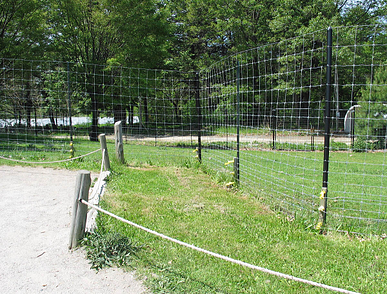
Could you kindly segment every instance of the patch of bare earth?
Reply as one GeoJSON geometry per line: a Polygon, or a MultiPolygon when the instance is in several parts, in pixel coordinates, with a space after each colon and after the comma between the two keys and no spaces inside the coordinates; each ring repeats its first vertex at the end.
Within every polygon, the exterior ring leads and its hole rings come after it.
{"type": "Polygon", "coordinates": [[[134,273],[112,268],[98,272],[90,269],[90,264],[85,258],[85,252],[81,249],[72,251],[68,250],[71,216],[76,177],[76,171],[58,170],[46,168],[35,168],[0,166],[0,204],[1,208],[0,221],[2,232],[0,239],[0,277],[1,293],[134,293],[146,293],[146,289],[140,281],[136,280],[134,273]]]}

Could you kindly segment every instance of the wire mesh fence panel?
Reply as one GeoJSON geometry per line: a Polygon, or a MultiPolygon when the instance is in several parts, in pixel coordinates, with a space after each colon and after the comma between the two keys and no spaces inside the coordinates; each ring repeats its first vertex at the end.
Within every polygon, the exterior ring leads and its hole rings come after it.
{"type": "MultiPolygon", "coordinates": [[[[257,192],[260,197],[268,199],[273,206],[290,214],[317,215],[322,178],[325,123],[324,117],[326,81],[326,31],[319,31],[275,44],[271,44],[240,53],[217,64],[207,71],[203,84],[207,87],[204,99],[208,99],[204,120],[212,117],[207,126],[215,136],[210,138],[208,143],[212,149],[207,159],[217,165],[218,170],[232,173],[232,168],[225,166],[240,150],[240,164],[241,184],[257,192]],[[237,107],[234,101],[240,95],[240,125],[236,126],[237,107]],[[239,82],[236,76],[239,61],[241,74],[239,82]],[[240,131],[238,140],[237,127],[240,131]]],[[[385,27],[365,26],[333,29],[333,63],[332,105],[330,115],[330,158],[327,221],[330,228],[361,232],[386,233],[386,199],[384,175],[386,139],[385,97],[383,93],[387,78],[383,76],[385,69],[386,40],[384,36],[385,27]]]]}
{"type": "Polygon", "coordinates": [[[68,81],[67,72],[61,63],[18,60],[9,60],[3,59],[1,62],[1,104],[0,108],[1,116],[0,122],[1,130],[1,150],[27,150],[36,151],[40,150],[45,152],[52,151],[64,151],[69,150],[69,140],[64,140],[63,135],[69,136],[69,122],[68,107],[69,99],[73,98],[68,96],[68,81]]]}
{"type": "MultiPolygon", "coordinates": [[[[216,162],[220,170],[228,170],[225,164],[240,152],[240,183],[264,198],[276,208],[293,216],[295,213],[312,215],[318,204],[317,197],[321,184],[322,154],[309,152],[318,149],[323,141],[321,134],[324,126],[323,115],[325,85],[324,81],[326,57],[325,31],[312,34],[278,43],[259,47],[236,55],[215,65],[206,72],[205,82],[207,107],[204,111],[204,119],[212,118],[208,125],[214,135],[208,144],[214,149],[209,152],[208,160],[216,162]],[[239,106],[236,102],[238,96],[240,101],[239,106]],[[238,69],[240,72],[239,81],[237,75],[238,69]]],[[[233,172],[230,167],[227,172],[233,172]]]]}
{"type": "Polygon", "coordinates": [[[325,115],[327,80],[327,35],[325,30],[262,46],[230,56],[197,73],[149,69],[127,68],[121,66],[9,59],[1,59],[0,80],[0,151],[2,156],[18,158],[29,156],[44,161],[52,154],[59,158],[84,154],[98,148],[98,134],[105,133],[112,148],[115,121],[122,121],[125,158],[129,164],[147,164],[191,166],[197,163],[196,154],[203,164],[214,171],[220,180],[242,187],[291,217],[299,216],[312,226],[317,222],[323,173],[326,126],[329,126],[329,173],[327,223],[329,228],[364,233],[386,234],[387,199],[385,173],[387,134],[387,101],[386,34],[384,25],[333,28],[331,102],[330,114],[325,115]]]}
{"type": "MultiPolygon", "coordinates": [[[[55,154],[62,158],[84,154],[98,147],[98,135],[105,132],[112,141],[115,122],[122,121],[125,142],[138,141],[146,145],[170,145],[175,139],[166,141],[165,139],[181,136],[188,146],[194,145],[193,138],[198,126],[191,120],[195,120],[195,75],[171,71],[130,68],[92,64],[71,63],[9,59],[1,59],[1,93],[0,122],[1,150],[4,156],[13,153],[13,157],[17,156],[18,151],[32,154],[43,153],[37,157],[43,159],[55,154]]],[[[160,157],[164,150],[159,148],[153,157],[160,157]]]]}
{"type": "Polygon", "coordinates": [[[330,162],[329,203],[328,217],[334,226],[344,230],[374,233],[385,233],[387,221],[387,194],[385,176],[386,152],[386,133],[387,119],[385,106],[387,99],[383,92],[387,91],[386,84],[387,65],[386,60],[387,46],[384,26],[362,26],[358,27],[345,27],[333,29],[334,42],[333,53],[334,66],[333,75],[333,84],[332,135],[333,149],[341,152],[332,153],[330,162]]]}

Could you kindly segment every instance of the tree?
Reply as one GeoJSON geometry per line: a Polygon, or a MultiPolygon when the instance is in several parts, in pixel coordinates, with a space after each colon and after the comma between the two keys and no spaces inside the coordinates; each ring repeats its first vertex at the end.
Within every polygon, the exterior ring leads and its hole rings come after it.
{"type": "Polygon", "coordinates": [[[385,0],[351,0],[353,1],[345,0],[340,0],[336,2],[336,8],[342,16],[343,20],[343,25],[366,25],[373,24],[377,22],[385,22],[386,3],[387,4],[385,0]]]}
{"type": "MultiPolygon", "coordinates": [[[[118,94],[114,92],[114,85],[121,82],[115,73],[120,71],[119,66],[146,67],[162,67],[166,49],[167,25],[163,15],[163,6],[154,0],[146,0],[142,1],[128,0],[121,1],[113,0],[63,0],[58,2],[57,6],[52,16],[53,38],[52,45],[58,52],[62,52],[63,59],[78,62],[84,65],[88,88],[87,92],[91,99],[92,109],[92,127],[90,135],[90,140],[97,140],[98,130],[98,119],[99,113],[105,110],[102,103],[103,97],[107,94],[115,101],[119,100],[118,94]],[[105,74],[106,68],[110,73],[105,74]]],[[[119,109],[115,109],[114,113],[121,119],[126,111],[124,106],[119,109]]]]}
{"type": "Polygon", "coordinates": [[[37,58],[37,57],[41,58],[48,41],[48,33],[46,20],[47,10],[47,2],[44,0],[0,0],[0,55],[4,58],[37,58]]]}
{"type": "Polygon", "coordinates": [[[164,1],[152,0],[123,0],[119,1],[115,0],[109,0],[107,3],[111,10],[110,14],[112,25],[119,34],[122,43],[114,58],[116,62],[123,66],[131,67],[150,68],[164,68],[164,64],[165,60],[168,56],[168,49],[171,45],[169,41],[170,33],[170,25],[167,20],[168,14],[164,1]]]}
{"type": "Polygon", "coordinates": [[[374,74],[367,80],[367,85],[361,91],[361,96],[358,101],[359,107],[356,112],[356,133],[366,140],[372,140],[376,148],[386,148],[387,132],[387,67],[381,67],[376,69],[374,74]]]}
{"type": "Polygon", "coordinates": [[[87,88],[86,91],[91,99],[91,103],[92,125],[90,135],[90,140],[94,141],[98,141],[98,121],[99,113],[103,108],[100,97],[103,95],[103,81],[101,80],[103,67],[106,63],[108,59],[114,57],[117,53],[119,48],[123,43],[118,32],[112,23],[111,14],[111,9],[108,4],[108,0],[93,1],[95,0],[62,0],[54,4],[51,20],[53,33],[52,38],[52,46],[57,52],[61,53],[64,60],[77,62],[85,65],[83,68],[85,72],[87,88]],[[93,64],[88,66],[85,64],[93,64]]]}

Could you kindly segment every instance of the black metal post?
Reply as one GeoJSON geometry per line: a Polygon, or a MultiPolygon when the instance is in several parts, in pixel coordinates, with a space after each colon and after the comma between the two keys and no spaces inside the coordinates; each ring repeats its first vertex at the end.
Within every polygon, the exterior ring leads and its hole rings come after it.
{"type": "Polygon", "coordinates": [[[71,95],[71,91],[70,74],[70,69],[69,62],[67,62],[67,71],[68,89],[68,99],[69,117],[69,124],[70,140],[71,144],[73,141],[73,136],[72,119],[72,112],[71,95]]]}
{"type": "Polygon", "coordinates": [[[350,119],[351,125],[350,123],[351,128],[350,133],[351,131],[351,141],[352,149],[354,149],[355,135],[355,119],[356,107],[355,109],[354,107],[353,112],[351,116],[351,121],[350,119]]]}
{"type": "Polygon", "coordinates": [[[240,66],[239,61],[237,61],[237,164],[236,169],[237,175],[236,173],[235,178],[239,185],[240,175],[240,81],[241,77],[240,66]]]}
{"type": "Polygon", "coordinates": [[[311,151],[315,151],[315,145],[314,147],[315,139],[315,131],[313,127],[311,129],[311,151]]]}
{"type": "Polygon", "coordinates": [[[272,149],[275,150],[276,148],[276,140],[277,124],[277,117],[276,113],[277,111],[278,110],[274,109],[272,111],[272,143],[272,149]]]}
{"type": "Polygon", "coordinates": [[[198,146],[197,153],[199,162],[202,163],[202,157],[201,152],[202,148],[201,139],[202,119],[200,103],[200,88],[199,73],[196,73],[195,82],[195,92],[196,90],[195,96],[196,102],[197,122],[198,142],[198,146]]]}
{"type": "Polygon", "coordinates": [[[325,110],[324,119],[325,123],[324,144],[324,153],[323,174],[322,191],[320,195],[319,217],[319,221],[318,228],[321,229],[326,222],[327,198],[328,186],[329,164],[330,133],[330,117],[331,107],[330,103],[331,97],[331,90],[332,58],[332,29],[333,28],[329,27],[327,33],[327,59],[326,82],[325,110]]]}

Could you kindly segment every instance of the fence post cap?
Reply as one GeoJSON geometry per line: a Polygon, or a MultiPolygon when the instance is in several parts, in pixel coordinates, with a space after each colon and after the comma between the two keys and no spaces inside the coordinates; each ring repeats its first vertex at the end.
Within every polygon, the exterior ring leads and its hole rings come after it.
{"type": "Polygon", "coordinates": [[[91,172],[87,170],[80,170],[79,169],[78,174],[90,174],[91,172]]]}

